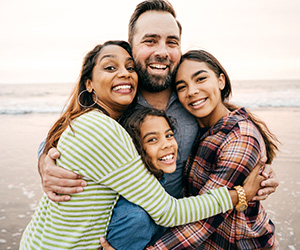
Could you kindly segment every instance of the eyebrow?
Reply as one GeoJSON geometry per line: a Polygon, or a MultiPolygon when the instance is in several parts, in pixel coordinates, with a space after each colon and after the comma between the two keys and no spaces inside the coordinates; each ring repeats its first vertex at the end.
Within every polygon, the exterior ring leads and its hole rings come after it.
{"type": "MultiPolygon", "coordinates": [[[[192,79],[198,75],[202,73],[207,73],[207,71],[205,70],[200,70],[198,71],[193,74],[192,73],[191,79],[192,79]]],[[[181,83],[184,83],[186,81],[182,80],[178,80],[180,81],[176,81],[175,85],[177,85],[181,83]]]]}
{"type": "MultiPolygon", "coordinates": [[[[158,134],[157,133],[157,132],[150,132],[146,134],[145,135],[142,139],[144,140],[147,136],[158,134]]],[[[174,132],[173,131],[171,128],[168,129],[164,132],[167,133],[170,131],[174,132]]]]}
{"type": "MultiPolygon", "coordinates": [[[[112,54],[107,54],[109,55],[105,55],[99,60],[101,61],[106,58],[116,58],[116,56],[112,54]]],[[[126,60],[129,61],[134,61],[132,57],[128,56],[126,60]]]]}
{"type": "Polygon", "coordinates": [[[169,39],[174,39],[178,41],[180,41],[180,38],[177,36],[174,35],[166,37],[169,39]]]}
{"type": "Polygon", "coordinates": [[[172,133],[173,131],[171,128],[165,131],[165,133],[167,133],[171,131],[172,133]]]}
{"type": "Polygon", "coordinates": [[[154,132],[150,132],[146,134],[145,134],[142,139],[144,140],[145,138],[151,135],[154,135],[158,133],[154,132]]]}
{"type": "Polygon", "coordinates": [[[101,62],[103,59],[108,58],[116,58],[116,56],[115,55],[107,54],[108,55],[104,55],[104,56],[100,58],[98,62],[101,62]]]}
{"type": "MultiPolygon", "coordinates": [[[[149,38],[161,38],[161,36],[157,34],[153,34],[150,33],[146,34],[145,34],[142,39],[149,38]]],[[[174,35],[170,35],[172,36],[167,36],[168,39],[174,39],[179,41],[180,40],[178,36],[174,35]]]]}
{"type": "Polygon", "coordinates": [[[207,71],[205,70],[200,70],[198,71],[191,75],[193,76],[190,78],[193,78],[202,73],[207,73],[207,71]]]}
{"type": "Polygon", "coordinates": [[[160,38],[160,36],[156,34],[147,33],[149,34],[145,34],[143,37],[143,39],[148,38],[160,38]]]}

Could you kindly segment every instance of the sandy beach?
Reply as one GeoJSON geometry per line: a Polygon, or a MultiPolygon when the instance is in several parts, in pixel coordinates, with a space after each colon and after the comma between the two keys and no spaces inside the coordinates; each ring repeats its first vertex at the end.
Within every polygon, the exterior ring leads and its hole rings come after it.
{"type": "MultiPolygon", "coordinates": [[[[0,115],[1,119],[0,126],[0,148],[1,152],[0,157],[1,179],[0,202],[0,249],[18,249],[18,245],[23,231],[29,221],[40,198],[42,193],[40,178],[37,171],[37,149],[39,144],[45,137],[48,130],[59,114],[27,114],[25,115],[0,115]]],[[[276,226],[276,232],[277,238],[280,244],[280,249],[300,249],[300,229],[298,223],[300,223],[300,178],[300,133],[300,108],[261,108],[251,110],[264,120],[272,131],[274,132],[282,143],[278,155],[273,164],[280,181],[280,185],[275,194],[271,195],[263,204],[276,226]]]]}

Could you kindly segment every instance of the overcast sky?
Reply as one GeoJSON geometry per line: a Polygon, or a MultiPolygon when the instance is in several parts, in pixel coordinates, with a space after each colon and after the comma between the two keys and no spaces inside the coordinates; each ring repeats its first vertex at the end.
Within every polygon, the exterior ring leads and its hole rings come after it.
{"type": "MultiPolygon", "coordinates": [[[[0,0],[0,83],[36,83],[73,82],[77,80],[84,55],[97,44],[112,39],[120,39],[127,40],[127,27],[129,19],[136,5],[141,0],[113,0],[107,1],[89,0],[0,0]]],[[[183,26],[182,43],[182,52],[192,48],[202,48],[212,53],[217,57],[227,70],[232,79],[238,80],[249,79],[300,79],[300,0],[294,0],[184,0],[170,0],[176,10],[178,19],[183,26]]]]}

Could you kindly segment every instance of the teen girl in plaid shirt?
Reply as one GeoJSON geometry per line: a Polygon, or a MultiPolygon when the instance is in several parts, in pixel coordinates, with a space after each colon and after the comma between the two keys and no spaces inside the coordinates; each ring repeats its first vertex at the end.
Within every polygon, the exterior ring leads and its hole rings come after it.
{"type": "MultiPolygon", "coordinates": [[[[196,117],[200,126],[200,131],[194,144],[192,152],[188,160],[185,173],[186,196],[202,194],[211,189],[223,186],[230,188],[241,184],[257,163],[261,157],[267,156],[269,165],[275,156],[277,139],[268,129],[265,124],[243,108],[237,108],[227,102],[231,92],[231,86],[229,78],[224,68],[211,54],[200,50],[188,51],[182,58],[177,73],[175,87],[180,101],[187,110],[196,117]]],[[[248,202],[248,207],[245,211],[239,212],[235,209],[229,211],[223,214],[215,216],[205,220],[173,228],[160,239],[151,249],[245,249],[278,249],[278,244],[275,238],[274,225],[259,201],[248,202]]]]}

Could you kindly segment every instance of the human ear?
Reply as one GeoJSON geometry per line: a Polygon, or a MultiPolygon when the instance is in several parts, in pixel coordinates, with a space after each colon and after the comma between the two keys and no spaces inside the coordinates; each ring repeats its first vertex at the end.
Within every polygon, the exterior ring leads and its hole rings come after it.
{"type": "Polygon", "coordinates": [[[225,79],[225,75],[222,73],[221,73],[218,79],[219,85],[219,89],[222,90],[225,88],[226,80],[225,79]]]}
{"type": "Polygon", "coordinates": [[[86,81],[85,85],[88,92],[91,93],[93,90],[93,86],[92,81],[93,80],[90,79],[86,80],[86,81]]]}

